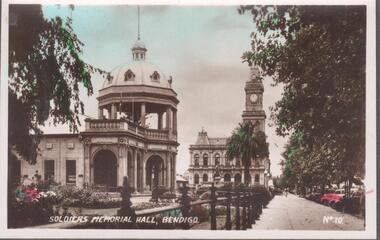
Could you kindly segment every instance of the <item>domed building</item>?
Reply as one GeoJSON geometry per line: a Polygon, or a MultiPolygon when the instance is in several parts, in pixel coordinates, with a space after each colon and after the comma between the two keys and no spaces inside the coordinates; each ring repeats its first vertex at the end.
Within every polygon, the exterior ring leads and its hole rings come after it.
{"type": "Polygon", "coordinates": [[[63,184],[72,184],[80,187],[88,186],[104,188],[108,191],[115,190],[122,185],[124,176],[128,176],[130,186],[134,187],[137,192],[149,192],[155,186],[175,187],[175,177],[177,146],[177,107],[178,101],[176,92],[172,88],[172,76],[168,77],[156,66],[146,61],[147,48],[139,38],[132,47],[132,60],[128,63],[119,65],[110,72],[99,91],[98,99],[98,119],[85,119],[85,131],[78,134],[45,134],[40,144],[41,154],[38,158],[36,166],[21,162],[21,175],[30,179],[33,175],[39,174],[44,181],[50,179],[63,184]]]}

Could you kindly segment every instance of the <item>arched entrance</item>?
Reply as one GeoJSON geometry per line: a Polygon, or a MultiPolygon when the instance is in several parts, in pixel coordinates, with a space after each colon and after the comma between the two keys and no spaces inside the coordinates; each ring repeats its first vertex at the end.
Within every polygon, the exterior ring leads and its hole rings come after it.
{"type": "Polygon", "coordinates": [[[153,155],[147,160],[146,167],[146,183],[149,187],[150,190],[152,190],[154,185],[155,186],[164,185],[163,182],[163,161],[161,157],[157,155],[153,155]]]}
{"type": "Polygon", "coordinates": [[[117,185],[117,159],[115,155],[112,151],[108,150],[102,150],[98,152],[97,152],[93,159],[94,183],[96,185],[100,185],[108,187],[116,187],[117,185]]]}

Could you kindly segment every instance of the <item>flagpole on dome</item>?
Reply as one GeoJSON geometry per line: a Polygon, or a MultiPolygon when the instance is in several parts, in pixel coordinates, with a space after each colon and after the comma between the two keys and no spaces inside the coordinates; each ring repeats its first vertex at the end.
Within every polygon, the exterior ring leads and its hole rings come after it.
{"type": "Polygon", "coordinates": [[[138,4],[137,8],[138,6],[138,40],[140,40],[140,7],[138,4]]]}

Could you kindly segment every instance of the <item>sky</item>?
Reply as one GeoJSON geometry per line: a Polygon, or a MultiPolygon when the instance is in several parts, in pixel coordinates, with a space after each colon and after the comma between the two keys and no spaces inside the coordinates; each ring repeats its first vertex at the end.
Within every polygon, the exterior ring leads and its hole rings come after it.
{"type": "MultiPolygon", "coordinates": [[[[178,110],[178,138],[177,173],[183,174],[187,169],[190,161],[189,145],[195,143],[198,133],[203,127],[207,132],[209,137],[228,137],[241,120],[241,115],[245,106],[245,96],[244,87],[249,75],[249,68],[247,63],[242,63],[241,57],[244,51],[250,50],[250,35],[255,29],[250,14],[239,15],[235,6],[186,7],[182,6],[163,6],[140,6],[140,23],[141,39],[145,44],[148,50],[146,56],[147,61],[154,63],[168,76],[173,76],[173,89],[177,92],[179,101],[178,110]]],[[[45,5],[42,10],[46,18],[71,16],[73,20],[73,30],[84,44],[82,58],[88,63],[103,70],[110,71],[117,66],[132,61],[131,47],[137,38],[137,7],[129,5],[111,6],[75,6],[74,11],[69,11],[66,6],[45,5]]],[[[263,102],[267,117],[265,130],[270,148],[271,169],[273,177],[281,173],[279,164],[286,139],[275,135],[275,127],[271,126],[269,107],[281,98],[282,86],[272,86],[271,78],[265,78],[264,83],[264,93],[263,102]]],[[[81,96],[85,106],[85,115],[97,118],[97,95],[105,79],[95,74],[92,80],[94,88],[94,94],[89,97],[83,91],[81,96]]],[[[45,133],[60,133],[69,132],[67,126],[54,126],[47,124],[43,129],[45,133]]]]}

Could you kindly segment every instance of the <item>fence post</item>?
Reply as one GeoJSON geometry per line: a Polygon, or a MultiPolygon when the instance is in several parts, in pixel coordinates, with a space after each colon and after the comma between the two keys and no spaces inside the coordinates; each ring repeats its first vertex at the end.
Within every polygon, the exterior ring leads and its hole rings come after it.
{"type": "Polygon", "coordinates": [[[216,203],[216,192],[215,194],[216,189],[214,185],[214,183],[212,183],[211,190],[211,210],[210,214],[211,218],[211,230],[216,230],[216,209],[215,211],[216,203]]]}
{"type": "Polygon", "coordinates": [[[227,213],[226,218],[226,230],[231,230],[231,224],[232,226],[231,219],[231,192],[229,188],[227,191],[227,200],[226,209],[227,213]]]}
{"type": "MultiPolygon", "coordinates": [[[[180,202],[182,206],[181,209],[182,216],[186,218],[187,217],[189,217],[190,203],[190,199],[188,195],[187,196],[188,191],[188,187],[187,187],[185,182],[184,182],[182,187],[181,190],[182,195],[181,196],[180,202]]],[[[185,221],[183,224],[183,229],[189,229],[190,227],[188,221],[185,221]]]]}
{"type": "MultiPolygon", "coordinates": [[[[128,177],[125,176],[123,179],[123,187],[121,193],[122,200],[120,209],[117,211],[117,215],[120,216],[130,216],[132,220],[132,222],[135,222],[136,217],[135,210],[131,208],[132,204],[130,200],[131,196],[131,189],[128,183],[128,177]]],[[[120,228],[128,228],[134,225],[132,224],[134,223],[122,223],[121,225],[120,223],[120,228]]]]}
{"type": "Polygon", "coordinates": [[[238,189],[236,189],[236,200],[235,205],[236,211],[236,215],[235,219],[236,223],[236,230],[240,230],[240,204],[239,206],[240,202],[240,193],[238,189]]]}
{"type": "Polygon", "coordinates": [[[243,211],[242,214],[242,229],[245,230],[246,230],[247,223],[246,222],[247,215],[246,208],[246,196],[245,189],[241,192],[243,193],[242,202],[243,211]]]}
{"type": "Polygon", "coordinates": [[[252,215],[251,202],[251,198],[250,191],[251,190],[247,189],[246,197],[246,201],[248,210],[247,227],[248,228],[252,228],[251,223],[252,225],[252,215]]]}
{"type": "Polygon", "coordinates": [[[263,193],[259,193],[259,215],[263,214],[262,213],[263,205],[263,193]]]}
{"type": "Polygon", "coordinates": [[[251,207],[252,211],[251,220],[251,224],[255,224],[257,222],[255,221],[256,215],[255,202],[254,193],[252,189],[251,196],[251,207]]]}

